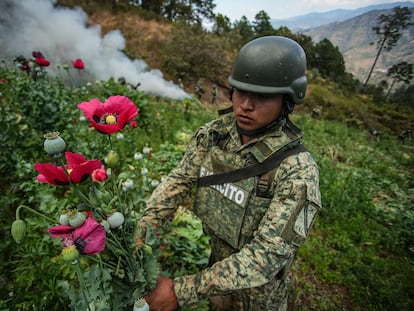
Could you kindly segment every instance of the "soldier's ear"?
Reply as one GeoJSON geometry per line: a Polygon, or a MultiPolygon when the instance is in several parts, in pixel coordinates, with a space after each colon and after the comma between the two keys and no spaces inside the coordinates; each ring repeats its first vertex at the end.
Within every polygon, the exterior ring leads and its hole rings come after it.
{"type": "Polygon", "coordinates": [[[283,100],[283,106],[284,112],[286,115],[292,113],[294,109],[295,105],[290,96],[285,94],[283,96],[282,102],[283,100]]]}
{"type": "Polygon", "coordinates": [[[233,87],[229,89],[229,100],[232,101],[232,97],[234,92],[234,88],[233,87]]]}

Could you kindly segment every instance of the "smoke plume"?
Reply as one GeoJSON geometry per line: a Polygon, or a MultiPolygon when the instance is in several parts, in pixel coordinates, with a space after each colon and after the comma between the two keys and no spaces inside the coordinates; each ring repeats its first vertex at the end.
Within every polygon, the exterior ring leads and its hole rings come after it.
{"type": "Polygon", "coordinates": [[[56,69],[56,65],[68,64],[71,68],[71,60],[82,59],[85,65],[85,70],[90,80],[107,80],[112,77],[116,79],[123,77],[131,86],[140,84],[138,89],[152,95],[176,99],[180,99],[188,95],[182,89],[172,82],[164,80],[161,70],[149,70],[147,64],[142,60],[137,59],[133,60],[129,59],[122,51],[125,47],[125,40],[119,30],[114,30],[102,37],[100,26],[86,27],[87,15],[82,9],[56,8],[51,0],[0,0],[0,58],[13,58],[21,55],[27,58],[32,58],[32,51],[39,51],[52,63],[47,69],[51,75],[56,69]]]}

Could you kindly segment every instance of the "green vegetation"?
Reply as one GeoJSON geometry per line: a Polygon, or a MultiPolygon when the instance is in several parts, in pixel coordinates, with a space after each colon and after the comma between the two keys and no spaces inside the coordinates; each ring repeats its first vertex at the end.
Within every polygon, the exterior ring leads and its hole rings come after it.
{"type": "MultiPolygon", "coordinates": [[[[320,167],[323,207],[310,238],[303,246],[293,267],[291,299],[295,310],[413,310],[414,271],[414,180],[413,169],[414,146],[410,135],[398,138],[401,133],[411,131],[414,125],[413,86],[398,89],[390,96],[398,105],[384,102],[384,88],[372,86],[362,94],[357,92],[358,84],[344,69],[342,55],[327,39],[315,45],[309,37],[291,33],[288,28],[270,29],[266,12],[260,12],[253,24],[243,18],[231,26],[226,16],[217,16],[213,32],[207,32],[194,25],[181,23],[184,12],[164,41],[138,42],[151,50],[138,52],[137,46],[127,45],[127,53],[132,57],[148,56],[148,61],[161,66],[169,78],[182,78],[187,90],[200,76],[212,83],[225,81],[236,49],[249,39],[260,34],[269,33],[289,36],[299,41],[305,48],[309,57],[309,87],[305,105],[298,106],[292,118],[305,133],[305,144],[314,156],[320,167]]],[[[69,310],[69,301],[59,281],[75,282],[75,274],[56,254],[57,241],[53,241],[44,231],[50,224],[29,214],[22,214],[29,227],[24,244],[15,244],[9,232],[18,205],[23,204],[43,213],[55,211],[70,203],[64,191],[58,188],[46,188],[37,183],[33,163],[48,161],[43,149],[43,133],[58,130],[72,150],[93,158],[105,153],[101,143],[80,118],[76,105],[96,97],[103,101],[111,95],[126,95],[139,106],[138,128],[125,127],[122,144],[114,141],[119,147],[123,167],[129,170],[129,177],[142,186],[136,194],[141,204],[153,189],[141,182],[140,170],[145,167],[149,170],[149,178],[159,180],[175,166],[182,156],[187,141],[197,127],[218,115],[194,98],[176,101],[148,96],[112,80],[89,83],[79,87],[67,87],[60,80],[48,79],[41,74],[34,80],[9,61],[0,63],[0,112],[2,124],[0,163],[0,257],[0,310],[69,310]],[[139,162],[133,157],[145,147],[152,148],[152,158],[139,162]]],[[[208,237],[201,234],[199,221],[181,209],[163,236],[163,267],[174,276],[192,273],[205,266],[208,256],[208,237]]],[[[126,2],[118,1],[117,18],[121,20],[128,14],[136,14],[126,2]]],[[[135,35],[134,24],[120,23],[127,39],[135,35]]],[[[90,5],[84,9],[99,13],[99,5],[111,1],[87,1],[90,5]]],[[[154,12],[138,10],[142,19],[154,19],[154,12]]],[[[85,1],[57,1],[61,3],[76,3],[85,1]]],[[[147,5],[152,1],[141,1],[147,5]]]]}
{"type": "MultiPolygon", "coordinates": [[[[413,184],[413,143],[410,138],[403,142],[397,139],[394,131],[412,127],[413,117],[409,110],[400,113],[392,106],[376,104],[367,97],[340,90],[335,84],[314,76],[311,80],[308,99],[291,118],[305,131],[305,144],[313,154],[320,167],[323,208],[310,238],[301,249],[293,269],[293,285],[290,299],[295,305],[294,310],[392,310],[412,310],[414,306],[412,298],[414,279],[414,245],[413,184]],[[380,126],[383,133],[379,136],[371,136],[368,131],[369,126],[380,126]],[[322,108],[320,116],[311,117],[312,109],[318,106],[322,108]],[[348,116],[354,112],[357,122],[348,116]]],[[[1,218],[0,304],[1,310],[69,310],[68,300],[58,280],[75,281],[75,276],[56,254],[56,242],[44,233],[49,224],[33,215],[23,214],[29,228],[25,243],[17,244],[11,239],[10,228],[17,205],[24,204],[45,213],[59,209],[65,193],[58,188],[45,188],[35,181],[34,163],[46,161],[42,145],[44,132],[54,130],[61,132],[71,150],[93,157],[103,152],[96,138],[79,119],[81,113],[75,108],[78,103],[97,97],[103,100],[112,95],[121,94],[127,96],[139,106],[138,128],[125,128],[120,154],[124,165],[133,167],[131,174],[138,182],[140,166],[134,159],[134,155],[146,146],[152,148],[153,157],[144,164],[149,170],[149,177],[158,180],[176,165],[192,132],[200,125],[216,116],[215,112],[207,109],[196,100],[175,101],[151,97],[110,80],[75,88],[66,87],[59,81],[43,79],[33,80],[22,71],[5,62],[0,69],[0,112],[3,122],[1,165],[1,218]]],[[[205,266],[208,257],[207,238],[200,234],[199,224],[186,214],[180,214],[165,235],[164,267],[174,275],[191,273],[205,266]]],[[[150,194],[151,188],[142,187],[140,194],[144,198],[150,194]]]]}

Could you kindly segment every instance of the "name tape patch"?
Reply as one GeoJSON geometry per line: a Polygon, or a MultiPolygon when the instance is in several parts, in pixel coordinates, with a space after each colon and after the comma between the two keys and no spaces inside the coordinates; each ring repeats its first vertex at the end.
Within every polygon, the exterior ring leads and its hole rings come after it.
{"type": "MultiPolygon", "coordinates": [[[[222,194],[225,197],[240,206],[245,207],[248,201],[248,198],[249,192],[231,183],[223,183],[225,184],[210,185],[210,188],[212,188],[216,190],[222,194]]],[[[213,172],[204,167],[201,167],[200,172],[200,177],[207,176],[214,174],[213,172]]]]}

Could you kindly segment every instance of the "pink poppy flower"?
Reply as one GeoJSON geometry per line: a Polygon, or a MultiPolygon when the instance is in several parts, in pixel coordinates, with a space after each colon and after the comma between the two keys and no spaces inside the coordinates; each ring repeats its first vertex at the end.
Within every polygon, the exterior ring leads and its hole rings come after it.
{"type": "Polygon", "coordinates": [[[59,237],[63,239],[64,246],[75,245],[78,250],[81,254],[90,255],[100,253],[105,249],[106,233],[104,227],[100,224],[94,219],[89,216],[80,227],[75,228],[70,226],[60,225],[52,227],[47,230],[53,239],[54,238],[59,237]]]}
{"type": "Polygon", "coordinates": [[[99,168],[94,170],[91,175],[93,181],[96,182],[102,182],[106,180],[107,180],[107,174],[105,169],[103,165],[99,168]]]}
{"type": "Polygon", "coordinates": [[[111,134],[122,130],[128,122],[129,122],[138,115],[138,108],[128,97],[122,96],[110,96],[105,103],[100,102],[99,99],[95,98],[88,102],[83,102],[77,106],[81,110],[84,112],[84,116],[88,118],[92,126],[98,131],[105,134],[111,134]]]}
{"type": "Polygon", "coordinates": [[[67,176],[63,167],[59,166],[49,163],[39,163],[39,162],[34,165],[34,169],[39,172],[37,179],[39,182],[46,183],[53,185],[66,185],[70,183],[78,183],[82,182],[87,179],[89,175],[91,175],[94,170],[101,168],[102,164],[100,160],[87,160],[83,155],[70,152],[66,152],[65,155],[67,162],[66,169],[70,177],[67,176]]]}
{"type": "Polygon", "coordinates": [[[71,61],[72,64],[74,68],[81,70],[85,69],[84,68],[84,64],[82,60],[82,59],[79,58],[74,61],[71,61]]]}

